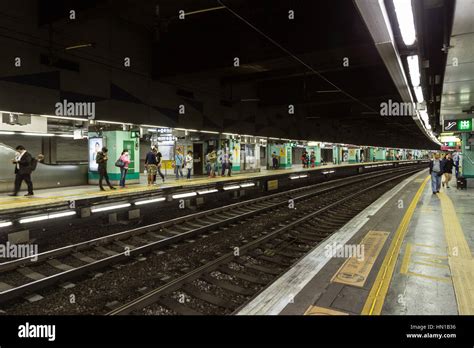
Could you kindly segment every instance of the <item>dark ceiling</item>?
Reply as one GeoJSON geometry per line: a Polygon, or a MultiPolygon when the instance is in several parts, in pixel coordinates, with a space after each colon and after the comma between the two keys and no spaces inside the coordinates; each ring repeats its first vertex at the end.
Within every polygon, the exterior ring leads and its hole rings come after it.
{"type": "MultiPolygon", "coordinates": [[[[74,3],[79,3],[82,11],[95,7],[110,8],[110,15],[125,16],[128,7],[143,7],[143,13],[150,14],[142,21],[153,33],[150,44],[153,48],[151,77],[156,80],[169,81],[179,79],[182,86],[191,81],[218,79],[220,88],[210,87],[216,99],[235,106],[244,103],[243,98],[253,99],[253,108],[241,108],[257,115],[242,115],[257,117],[261,113],[273,115],[274,122],[290,117],[297,126],[302,140],[311,133],[311,138],[324,141],[415,148],[435,148],[434,144],[425,137],[410,117],[383,117],[379,114],[381,102],[400,101],[400,97],[374,45],[370,35],[353,2],[349,0],[318,1],[314,0],[183,0],[129,1],[84,0],[78,1],[40,0],[40,24],[54,22],[74,3]],[[186,16],[185,21],[177,18],[179,9],[188,12],[222,6],[228,8],[186,16]],[[288,104],[295,105],[295,115],[288,115],[288,104]],[[288,20],[288,10],[295,10],[295,20],[288,20]],[[240,68],[232,66],[234,57],[240,58],[240,68]],[[343,58],[349,58],[349,67],[343,66],[343,58]],[[55,1],[55,11],[47,11],[55,1]]],[[[447,28],[440,29],[432,23],[451,15],[452,6],[446,6],[445,1],[419,0],[417,7],[419,49],[424,58],[430,60],[433,76],[444,73],[444,54],[439,46],[443,43],[447,28]]],[[[425,90],[425,98],[435,100],[436,89],[425,90]]],[[[400,34],[396,31],[397,41],[400,34]]]]}

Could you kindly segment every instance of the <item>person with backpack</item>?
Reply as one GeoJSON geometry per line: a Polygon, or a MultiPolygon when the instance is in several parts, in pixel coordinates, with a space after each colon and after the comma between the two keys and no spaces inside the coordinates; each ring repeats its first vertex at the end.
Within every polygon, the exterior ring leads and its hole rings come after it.
{"type": "Polygon", "coordinates": [[[107,147],[103,147],[101,151],[97,153],[96,158],[96,163],[98,164],[99,178],[99,186],[101,191],[106,191],[103,187],[103,179],[105,178],[107,184],[110,188],[111,190],[115,190],[117,189],[111,185],[113,184],[110,183],[107,171],[108,151],[107,147]]]}
{"type": "Polygon", "coordinates": [[[120,169],[121,175],[120,182],[119,186],[122,188],[126,188],[125,187],[126,176],[129,168],[130,160],[128,149],[124,149],[122,152],[120,157],[116,164],[120,169]]]}
{"type": "Polygon", "coordinates": [[[30,153],[26,151],[25,147],[21,145],[16,147],[16,151],[15,158],[12,162],[15,166],[15,175],[14,192],[8,196],[17,196],[20,190],[23,180],[27,184],[28,192],[25,196],[34,196],[33,188],[33,184],[31,179],[31,175],[32,171],[36,169],[36,167],[38,160],[32,157],[30,153]]]}

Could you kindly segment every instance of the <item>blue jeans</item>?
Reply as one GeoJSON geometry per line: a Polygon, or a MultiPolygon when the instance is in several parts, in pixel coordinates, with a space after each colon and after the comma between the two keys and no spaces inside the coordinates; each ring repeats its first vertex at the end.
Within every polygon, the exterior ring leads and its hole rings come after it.
{"type": "Polygon", "coordinates": [[[120,169],[121,175],[120,182],[120,186],[123,187],[125,186],[126,176],[128,169],[128,168],[121,167],[120,169]]]}
{"type": "Polygon", "coordinates": [[[181,165],[179,166],[177,166],[175,167],[176,179],[179,179],[179,176],[183,177],[183,174],[181,165]]]}
{"type": "Polygon", "coordinates": [[[191,168],[187,168],[187,179],[190,179],[191,177],[191,173],[192,169],[191,168]]]}
{"type": "Polygon", "coordinates": [[[440,175],[439,177],[437,172],[432,172],[431,175],[431,180],[432,192],[437,192],[440,190],[441,184],[441,177],[440,175]]]}

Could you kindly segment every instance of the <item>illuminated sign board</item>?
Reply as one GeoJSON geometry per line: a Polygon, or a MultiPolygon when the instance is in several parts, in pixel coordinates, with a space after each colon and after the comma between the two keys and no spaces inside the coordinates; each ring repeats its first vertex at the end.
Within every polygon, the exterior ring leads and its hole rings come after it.
{"type": "Polygon", "coordinates": [[[443,126],[443,130],[445,131],[454,132],[468,132],[472,131],[472,118],[470,119],[449,120],[444,120],[443,126]]]}
{"type": "Polygon", "coordinates": [[[467,119],[463,120],[458,120],[457,127],[458,131],[472,131],[472,119],[467,119]]]}

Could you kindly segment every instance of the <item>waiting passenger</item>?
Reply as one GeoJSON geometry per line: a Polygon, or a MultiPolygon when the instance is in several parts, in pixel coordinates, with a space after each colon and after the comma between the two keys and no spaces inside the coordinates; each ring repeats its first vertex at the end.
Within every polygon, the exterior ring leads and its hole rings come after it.
{"type": "Polygon", "coordinates": [[[126,176],[129,168],[130,160],[128,149],[124,149],[121,154],[119,160],[121,176],[119,185],[121,188],[125,188],[126,176]]]}
{"type": "Polygon", "coordinates": [[[181,150],[177,150],[177,152],[175,156],[175,167],[176,179],[179,179],[179,174],[181,178],[183,178],[183,174],[182,169],[184,165],[184,159],[183,154],[179,151],[181,150]]]}
{"type": "Polygon", "coordinates": [[[315,161],[316,157],[315,156],[315,152],[313,151],[311,151],[310,161],[311,165],[311,168],[314,168],[315,166],[315,161]]]}
{"type": "Polygon", "coordinates": [[[193,168],[193,155],[192,151],[188,151],[185,161],[185,166],[187,170],[187,179],[191,179],[191,172],[193,168]]]}
{"type": "Polygon", "coordinates": [[[455,172],[456,178],[459,176],[459,153],[456,151],[455,151],[452,156],[452,157],[454,164],[455,168],[455,172]]]}
{"type": "Polygon", "coordinates": [[[104,178],[105,178],[107,184],[110,188],[110,189],[114,190],[117,189],[111,185],[113,184],[110,183],[107,171],[108,151],[107,147],[103,147],[101,151],[97,153],[96,158],[96,163],[98,164],[99,178],[99,186],[101,191],[105,191],[105,190],[102,183],[104,178]]]}
{"type": "Polygon", "coordinates": [[[431,176],[431,178],[432,190],[433,194],[439,193],[441,183],[442,167],[439,153],[435,153],[434,158],[430,161],[429,168],[429,172],[431,176]]]}
{"type": "Polygon", "coordinates": [[[148,186],[152,186],[154,183],[155,178],[156,180],[157,168],[157,151],[155,147],[152,147],[151,151],[148,152],[145,159],[145,165],[147,172],[147,178],[148,186]]]}
{"type": "Polygon", "coordinates": [[[303,168],[307,168],[308,166],[308,155],[306,151],[304,151],[301,157],[301,161],[302,161],[303,168]]]}
{"type": "Polygon", "coordinates": [[[210,159],[209,159],[211,151],[209,149],[207,153],[205,156],[205,162],[206,174],[210,179],[211,175],[211,170],[210,159]]]}
{"type": "Polygon", "coordinates": [[[34,161],[35,161],[29,152],[27,152],[24,146],[20,145],[16,147],[16,152],[14,160],[12,160],[12,163],[15,164],[15,175],[14,192],[8,196],[17,196],[20,190],[23,180],[27,184],[28,192],[25,196],[34,196],[33,187],[31,178],[31,174],[34,169],[34,161]]]}
{"type": "Polygon", "coordinates": [[[450,154],[447,154],[443,160],[442,163],[443,176],[442,183],[443,187],[446,185],[447,188],[449,188],[449,183],[451,180],[452,176],[452,172],[454,165],[453,159],[452,159],[450,154]]]}
{"type": "Polygon", "coordinates": [[[226,170],[227,170],[229,178],[231,176],[232,162],[231,158],[231,154],[229,150],[227,149],[225,150],[223,150],[221,157],[222,170],[221,175],[222,177],[226,175],[225,174],[226,170]]]}
{"type": "Polygon", "coordinates": [[[272,165],[273,169],[278,169],[279,165],[279,162],[277,156],[275,152],[273,152],[272,155],[272,165]]]}
{"type": "Polygon", "coordinates": [[[218,169],[217,166],[217,154],[214,148],[209,155],[210,169],[210,175],[211,177],[215,177],[218,169]]]}

